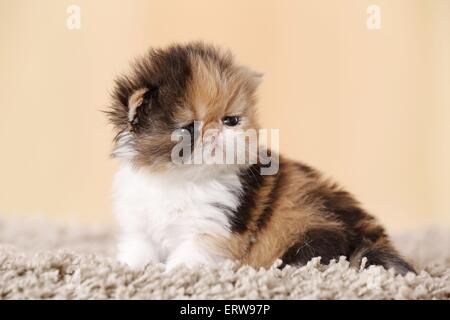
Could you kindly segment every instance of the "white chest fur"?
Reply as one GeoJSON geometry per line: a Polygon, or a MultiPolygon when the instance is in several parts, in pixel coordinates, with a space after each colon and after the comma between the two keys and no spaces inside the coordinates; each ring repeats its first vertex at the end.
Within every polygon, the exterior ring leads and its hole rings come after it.
{"type": "Polygon", "coordinates": [[[233,171],[207,171],[201,168],[186,168],[165,173],[151,173],[147,171],[132,168],[130,164],[123,162],[116,175],[113,188],[114,194],[114,212],[122,229],[122,233],[119,245],[119,259],[133,267],[141,267],[150,262],[166,262],[169,268],[179,264],[193,265],[200,263],[207,263],[225,258],[217,252],[213,252],[200,239],[202,235],[218,236],[226,238],[230,236],[230,227],[228,218],[221,208],[226,207],[234,210],[238,205],[238,193],[241,187],[237,173],[233,171]]]}

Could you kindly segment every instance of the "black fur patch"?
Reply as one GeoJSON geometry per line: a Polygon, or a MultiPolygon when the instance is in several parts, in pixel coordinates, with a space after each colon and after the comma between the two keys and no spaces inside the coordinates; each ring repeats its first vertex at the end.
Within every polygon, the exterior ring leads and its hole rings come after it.
{"type": "Polygon", "coordinates": [[[320,212],[328,217],[327,218],[343,223],[343,230],[330,231],[328,230],[315,230],[311,236],[311,231],[307,231],[305,235],[305,240],[298,243],[288,250],[285,254],[282,259],[285,264],[289,264],[297,262],[301,264],[305,263],[311,258],[315,256],[321,256],[324,264],[328,263],[330,259],[337,258],[342,255],[346,256],[350,259],[353,256],[367,257],[368,261],[367,265],[381,265],[388,269],[393,267],[397,273],[402,274],[409,272],[415,272],[413,268],[405,261],[401,257],[395,250],[388,245],[376,244],[376,241],[386,237],[384,229],[375,222],[374,218],[366,213],[352,197],[349,193],[340,190],[335,186],[328,188],[324,186],[309,191],[306,196],[307,203],[321,203],[323,210],[320,212]]]}
{"type": "Polygon", "coordinates": [[[343,255],[348,255],[349,249],[348,241],[344,234],[339,230],[328,229],[322,228],[324,229],[312,229],[305,232],[302,240],[295,244],[286,251],[282,257],[283,265],[289,264],[300,265],[306,264],[311,258],[321,256],[321,263],[328,264],[332,259],[336,259],[343,255]]]}
{"type": "Polygon", "coordinates": [[[366,267],[373,265],[380,265],[388,269],[394,268],[395,272],[399,274],[404,275],[409,272],[416,273],[413,267],[409,264],[396,252],[392,249],[387,247],[380,246],[376,246],[370,247],[364,249],[362,256],[367,258],[367,262],[366,267]]]}
{"type": "MultiPolygon", "coordinates": [[[[304,196],[306,203],[310,204],[319,203],[322,207],[320,213],[324,215],[330,220],[343,223],[345,228],[341,231],[347,234],[346,235],[349,241],[349,246],[351,251],[360,245],[364,235],[362,230],[357,230],[356,225],[365,219],[374,219],[366,213],[352,197],[349,193],[338,189],[336,185],[329,187],[325,185],[318,185],[320,186],[311,190],[304,196]]],[[[374,241],[384,234],[382,228],[380,228],[378,233],[371,232],[370,238],[374,241]]]]}
{"type": "Polygon", "coordinates": [[[318,187],[307,192],[307,200],[312,203],[321,203],[323,207],[323,213],[325,214],[334,216],[338,220],[344,222],[347,226],[352,227],[361,220],[367,217],[367,214],[359,206],[349,193],[345,191],[337,190],[337,186],[331,186],[331,188],[321,185],[318,187]]]}
{"type": "Polygon", "coordinates": [[[269,221],[272,215],[273,211],[273,207],[275,203],[280,196],[280,190],[283,185],[285,177],[283,170],[280,165],[278,174],[274,176],[275,181],[272,184],[272,188],[265,202],[263,211],[259,216],[256,222],[256,228],[259,230],[265,227],[269,221]]]}
{"type": "Polygon", "coordinates": [[[233,232],[241,233],[247,230],[248,222],[251,216],[251,211],[255,206],[256,197],[257,193],[263,182],[264,177],[260,173],[260,164],[255,164],[246,169],[241,172],[239,178],[241,182],[242,186],[242,192],[239,197],[239,205],[235,211],[230,216],[230,220],[231,228],[233,232]]]}

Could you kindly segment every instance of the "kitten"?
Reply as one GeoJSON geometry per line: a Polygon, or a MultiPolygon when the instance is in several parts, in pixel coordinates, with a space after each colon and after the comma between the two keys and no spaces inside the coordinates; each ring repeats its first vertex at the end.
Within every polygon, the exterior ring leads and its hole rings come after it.
{"type": "MultiPolygon", "coordinates": [[[[119,246],[119,260],[135,268],[140,268],[151,262],[165,262],[168,269],[180,265],[195,266],[233,259],[252,266],[269,266],[278,258],[285,264],[302,265],[318,255],[324,264],[342,255],[347,256],[353,266],[359,267],[363,256],[367,258],[367,265],[373,264],[395,269],[397,273],[404,274],[414,270],[398,253],[391,244],[384,230],[373,217],[366,213],[352,196],[337,185],[324,179],[318,171],[304,164],[281,157],[277,160],[271,154],[269,165],[276,165],[276,174],[262,174],[262,170],[268,166],[267,156],[237,164],[210,164],[174,163],[173,151],[178,142],[173,139],[174,132],[190,135],[188,148],[175,153],[185,160],[190,160],[201,146],[207,145],[214,150],[225,141],[241,136],[243,130],[259,128],[255,115],[256,93],[261,75],[235,63],[230,53],[204,43],[191,43],[186,45],[174,45],[164,49],[153,49],[136,61],[130,74],[119,78],[112,96],[113,102],[108,115],[117,132],[113,155],[121,160],[114,182],[114,211],[122,230],[119,246]],[[210,140],[203,137],[210,128],[216,129],[210,140]]],[[[247,150],[236,150],[237,154],[247,150]]]]}

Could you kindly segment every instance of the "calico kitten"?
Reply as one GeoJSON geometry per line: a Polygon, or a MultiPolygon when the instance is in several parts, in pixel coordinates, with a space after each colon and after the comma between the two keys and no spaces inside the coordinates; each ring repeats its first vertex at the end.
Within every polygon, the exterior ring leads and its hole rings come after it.
{"type": "MultiPolygon", "coordinates": [[[[216,129],[215,140],[223,142],[241,135],[243,129],[259,129],[255,115],[256,93],[261,75],[235,63],[230,53],[202,43],[192,43],[185,45],[174,45],[164,49],[153,49],[136,61],[130,74],[119,78],[112,96],[113,102],[109,112],[109,119],[117,131],[113,155],[121,160],[114,182],[114,210],[122,230],[119,246],[119,260],[133,267],[142,267],[151,262],[165,262],[169,269],[181,264],[189,266],[219,262],[229,258],[254,266],[270,266],[278,257],[285,264],[302,264],[319,255],[324,264],[342,255],[347,256],[353,266],[359,267],[363,257],[367,258],[367,265],[373,264],[395,269],[397,273],[404,274],[414,270],[392,246],[382,226],[370,215],[366,213],[352,196],[337,185],[324,179],[318,171],[304,164],[281,157],[277,160],[271,157],[279,170],[273,175],[265,175],[261,173],[267,162],[222,165],[218,164],[178,164],[173,162],[173,150],[176,144],[172,137],[175,131],[192,134],[200,129],[200,137],[191,139],[190,149],[194,152],[200,145],[208,144],[202,134],[212,128],[216,129]]],[[[180,154],[184,158],[193,156],[180,154]]]]}

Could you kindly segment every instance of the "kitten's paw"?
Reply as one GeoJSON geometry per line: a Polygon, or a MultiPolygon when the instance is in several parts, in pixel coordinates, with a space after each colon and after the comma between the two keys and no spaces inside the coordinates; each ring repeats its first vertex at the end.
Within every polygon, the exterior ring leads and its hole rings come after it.
{"type": "Polygon", "coordinates": [[[146,265],[152,263],[159,262],[157,253],[155,249],[151,244],[151,243],[142,239],[133,238],[129,238],[119,243],[118,250],[118,255],[117,257],[118,261],[125,264],[131,268],[136,269],[144,269],[146,265]]]}
{"type": "Polygon", "coordinates": [[[166,263],[166,272],[172,271],[174,269],[181,267],[191,269],[196,269],[208,264],[210,262],[207,257],[198,253],[191,252],[191,254],[187,254],[186,252],[180,253],[179,251],[178,254],[173,255],[169,257],[166,263]]]}
{"type": "Polygon", "coordinates": [[[119,262],[124,264],[133,269],[144,269],[146,265],[154,261],[151,261],[153,260],[143,258],[142,256],[132,252],[122,252],[118,254],[117,258],[119,262]]]}
{"type": "Polygon", "coordinates": [[[220,256],[216,255],[207,250],[203,245],[196,242],[191,242],[187,241],[181,245],[172,252],[167,259],[166,264],[166,272],[170,271],[180,266],[185,268],[192,269],[198,269],[204,266],[213,264],[218,263],[224,259],[220,256]]]}

